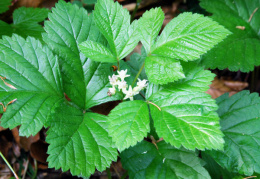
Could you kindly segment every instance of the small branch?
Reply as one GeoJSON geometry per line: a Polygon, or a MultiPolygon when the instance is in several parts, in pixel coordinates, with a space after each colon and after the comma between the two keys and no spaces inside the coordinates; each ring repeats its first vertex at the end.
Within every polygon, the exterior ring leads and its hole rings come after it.
{"type": "Polygon", "coordinates": [[[158,147],[156,143],[157,143],[157,142],[152,135],[150,137],[152,141],[152,142],[155,146],[158,151],[158,147]]]}
{"type": "Polygon", "coordinates": [[[258,176],[251,176],[243,178],[244,179],[256,178],[258,176]]]}
{"type": "Polygon", "coordinates": [[[111,164],[113,169],[114,169],[116,174],[117,174],[118,178],[122,178],[121,177],[115,166],[112,164],[114,163],[111,164]]]}
{"type": "Polygon", "coordinates": [[[161,110],[161,108],[157,105],[154,103],[150,101],[147,101],[147,103],[154,105],[160,112],[161,110]]]}
{"type": "Polygon", "coordinates": [[[9,102],[8,103],[5,107],[4,105],[1,101],[0,104],[1,106],[2,104],[3,108],[3,112],[6,112],[7,106],[15,102],[17,99],[15,99],[9,102]]]}
{"type": "Polygon", "coordinates": [[[252,22],[251,21],[254,15],[259,8],[257,7],[250,16],[250,19],[249,17],[248,22],[252,22]]]}
{"type": "Polygon", "coordinates": [[[12,172],[16,179],[20,179],[19,178],[9,163],[0,151],[0,155],[7,165],[12,172]]]}

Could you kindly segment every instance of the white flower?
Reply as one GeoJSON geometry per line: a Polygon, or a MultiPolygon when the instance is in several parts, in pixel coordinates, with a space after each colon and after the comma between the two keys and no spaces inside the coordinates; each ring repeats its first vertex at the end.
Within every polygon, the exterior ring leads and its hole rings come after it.
{"type": "Polygon", "coordinates": [[[126,77],[127,77],[131,76],[126,74],[127,73],[127,69],[125,70],[117,71],[118,73],[118,77],[120,77],[122,82],[123,81],[124,81],[125,76],[126,77]]]}
{"type": "Polygon", "coordinates": [[[111,85],[113,86],[117,85],[118,81],[118,76],[113,74],[111,78],[109,75],[109,80],[111,85]]]}
{"type": "Polygon", "coordinates": [[[140,80],[138,77],[137,87],[141,90],[145,88],[145,86],[146,88],[148,84],[145,82],[149,81],[145,79],[144,80],[140,80]]]}
{"type": "Polygon", "coordinates": [[[111,96],[115,94],[116,92],[116,91],[115,87],[109,88],[109,91],[107,92],[108,96],[111,96]]]}
{"type": "Polygon", "coordinates": [[[127,85],[126,81],[121,81],[117,83],[119,91],[120,90],[122,89],[123,92],[127,87],[127,85]]]}
{"type": "Polygon", "coordinates": [[[127,95],[124,97],[124,100],[129,98],[132,102],[133,100],[133,96],[135,95],[133,91],[131,85],[128,90],[127,92],[126,89],[124,93],[127,95]]]}

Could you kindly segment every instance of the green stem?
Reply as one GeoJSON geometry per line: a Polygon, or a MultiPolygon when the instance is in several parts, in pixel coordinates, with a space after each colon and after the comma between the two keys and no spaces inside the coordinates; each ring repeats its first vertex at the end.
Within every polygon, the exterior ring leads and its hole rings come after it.
{"type": "Polygon", "coordinates": [[[137,0],[136,3],[136,4],[135,8],[131,16],[131,22],[134,20],[135,16],[135,15],[142,0],[137,0]]]}
{"type": "Polygon", "coordinates": [[[9,163],[0,151],[0,155],[7,165],[14,175],[16,179],[20,179],[19,178],[9,163]]]}
{"type": "Polygon", "coordinates": [[[111,175],[110,168],[106,168],[107,175],[108,179],[112,179],[111,175]]]}
{"type": "Polygon", "coordinates": [[[117,61],[118,71],[120,71],[120,66],[119,59],[117,59],[117,61]]]}
{"type": "Polygon", "coordinates": [[[34,163],[35,169],[32,179],[35,179],[37,175],[37,171],[38,170],[37,166],[38,168],[36,159],[34,159],[34,163]]]}
{"type": "Polygon", "coordinates": [[[143,63],[142,67],[141,67],[136,76],[131,86],[133,87],[138,78],[142,71],[145,65],[145,63],[143,63]]]}

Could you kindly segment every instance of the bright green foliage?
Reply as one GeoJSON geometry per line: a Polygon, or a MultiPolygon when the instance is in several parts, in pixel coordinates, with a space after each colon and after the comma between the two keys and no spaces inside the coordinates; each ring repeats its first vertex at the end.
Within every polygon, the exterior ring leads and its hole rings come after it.
{"type": "Polygon", "coordinates": [[[145,67],[147,74],[149,80],[156,84],[165,84],[171,82],[176,81],[185,77],[183,73],[183,70],[181,65],[179,61],[170,58],[158,56],[148,56],[145,60],[145,67]]]}
{"type": "Polygon", "coordinates": [[[191,64],[183,64],[185,71],[186,78],[178,82],[159,87],[153,86],[149,87],[147,93],[151,95],[148,100],[159,106],[150,105],[151,115],[154,121],[154,125],[159,136],[164,138],[165,141],[179,148],[181,145],[188,149],[196,149],[194,148],[203,149],[207,148],[210,149],[222,149],[223,145],[222,133],[218,121],[219,119],[216,112],[217,106],[215,102],[208,94],[204,93],[208,86],[214,75],[200,67],[196,67],[195,63],[191,64]]]}
{"type": "Polygon", "coordinates": [[[260,106],[260,99],[257,93],[253,93],[251,94],[247,91],[243,91],[237,94],[236,94],[229,98],[227,93],[216,99],[219,106],[218,113],[221,119],[220,122],[221,128],[225,136],[224,139],[225,140],[224,151],[207,151],[219,164],[227,169],[232,172],[239,172],[240,174],[251,175],[255,172],[260,173],[260,149],[259,145],[260,141],[260,128],[259,130],[260,122],[260,114],[259,110],[260,106]]]}
{"type": "Polygon", "coordinates": [[[175,18],[169,23],[166,26],[161,34],[154,43],[160,29],[161,23],[164,17],[159,9],[153,9],[153,10],[146,12],[140,20],[140,33],[143,35],[141,40],[148,54],[147,58],[145,61],[146,65],[145,67],[149,81],[155,84],[164,84],[176,81],[185,77],[183,71],[181,64],[179,60],[186,61],[196,60],[203,54],[209,50],[215,45],[224,39],[230,32],[207,17],[198,14],[184,13],[175,18]],[[153,17],[153,13],[160,15],[153,17]],[[153,55],[150,58],[149,55],[153,55]]]}
{"type": "Polygon", "coordinates": [[[0,3],[0,14],[8,10],[8,6],[12,5],[11,4],[11,1],[13,0],[1,0],[0,3]]]}
{"type": "Polygon", "coordinates": [[[156,8],[145,12],[142,16],[139,21],[139,24],[141,36],[141,41],[145,49],[147,54],[150,54],[152,45],[154,44],[157,37],[162,26],[164,18],[164,13],[161,8],[156,8]]]}
{"type": "Polygon", "coordinates": [[[50,114],[50,111],[56,103],[59,103],[63,98],[61,78],[57,56],[56,58],[48,47],[44,46],[38,41],[33,38],[28,38],[25,40],[17,35],[13,35],[12,38],[4,37],[0,42],[0,75],[7,78],[6,82],[16,88],[15,90],[1,81],[0,84],[0,101],[5,103],[5,105],[12,100],[17,99],[16,102],[7,107],[7,110],[1,119],[1,126],[11,129],[21,124],[20,131],[20,135],[29,136],[34,135],[42,128],[50,114]]]}
{"type": "Polygon", "coordinates": [[[100,171],[102,171],[109,167],[112,161],[116,161],[117,157],[117,150],[111,147],[112,145],[112,139],[108,136],[107,127],[107,117],[103,115],[88,112],[84,114],[81,111],[67,105],[59,105],[59,107],[53,112],[51,122],[48,124],[52,125],[48,131],[46,141],[50,144],[48,150],[49,158],[48,156],[49,167],[54,167],[57,169],[61,167],[63,171],[69,170],[74,175],[90,176],[91,174],[95,172],[95,167],[100,171]]]}
{"type": "Polygon", "coordinates": [[[82,109],[86,109],[99,104],[109,101],[116,100],[118,96],[109,97],[107,94],[109,82],[108,76],[111,74],[111,65],[99,63],[93,61],[81,55],[78,48],[78,44],[88,39],[102,43],[106,43],[103,37],[93,23],[93,16],[88,16],[88,13],[82,8],[78,8],[78,6],[60,1],[53,10],[53,13],[49,14],[49,20],[45,24],[45,29],[47,33],[43,35],[45,42],[59,55],[63,82],[64,90],[73,103],[77,105],[82,109]]]}
{"type": "Polygon", "coordinates": [[[39,24],[37,23],[44,21],[47,17],[49,10],[44,8],[30,8],[22,7],[20,8],[15,10],[13,14],[13,24],[10,25],[2,21],[0,21],[0,25],[1,29],[0,32],[0,36],[6,35],[10,36],[14,33],[15,33],[25,38],[28,36],[32,36],[36,38],[41,39],[41,35],[44,31],[43,27],[39,24]]]}
{"type": "Polygon", "coordinates": [[[212,19],[218,22],[232,32],[233,34],[213,48],[213,49],[203,56],[202,64],[212,69],[217,68],[221,69],[228,68],[232,71],[240,70],[243,72],[248,72],[253,70],[255,65],[256,66],[260,65],[260,58],[259,60],[260,52],[260,25],[259,21],[260,17],[260,10],[255,8],[260,8],[260,1],[258,0],[199,0],[201,1],[200,5],[208,11],[213,13],[212,19]],[[243,30],[236,26],[240,26],[246,28],[243,30]],[[254,15],[252,17],[250,22],[248,22],[252,14],[254,15]],[[254,10],[258,10],[254,14],[253,14],[254,10]]]}
{"type": "Polygon", "coordinates": [[[134,101],[129,101],[121,103],[113,109],[109,115],[109,135],[112,136],[112,140],[116,143],[115,144],[119,151],[121,151],[131,146],[133,146],[144,138],[150,130],[149,122],[149,114],[148,107],[145,101],[136,100],[134,101]]]}
{"type": "Polygon", "coordinates": [[[114,57],[110,50],[106,47],[99,43],[92,41],[88,40],[80,44],[79,46],[82,53],[87,55],[90,59],[97,61],[104,62],[117,62],[117,61],[116,57],[114,57]]]}
{"type": "Polygon", "coordinates": [[[203,54],[209,50],[215,45],[224,39],[230,32],[220,25],[209,18],[202,15],[189,13],[182,13],[177,17],[167,24],[163,31],[152,48],[151,53],[156,55],[174,58],[176,59],[180,59],[184,61],[189,61],[197,59],[203,54]]]}
{"type": "Polygon", "coordinates": [[[190,178],[209,179],[210,177],[207,171],[201,166],[201,161],[193,151],[186,150],[182,148],[178,149],[168,144],[163,141],[157,143],[158,149],[152,144],[146,141],[143,141],[138,144],[124,151],[120,155],[122,164],[124,168],[128,170],[130,178],[137,179],[141,178],[144,179],[156,178],[161,179],[169,178],[174,179],[183,179],[190,178]]]}
{"type": "MultiPolygon", "coordinates": [[[[138,29],[138,24],[135,20],[130,26],[130,17],[129,13],[127,9],[123,9],[121,5],[117,2],[115,3],[111,0],[99,0],[95,6],[94,17],[95,23],[103,35],[104,35],[108,42],[111,50],[117,60],[121,60],[132,51],[137,44],[140,39],[138,29]]],[[[87,56],[89,54],[84,54],[87,56]]]]}

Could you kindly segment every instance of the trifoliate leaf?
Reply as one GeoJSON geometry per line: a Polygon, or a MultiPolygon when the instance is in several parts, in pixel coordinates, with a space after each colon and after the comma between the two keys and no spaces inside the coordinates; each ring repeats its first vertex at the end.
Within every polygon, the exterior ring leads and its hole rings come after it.
{"type": "Polygon", "coordinates": [[[111,51],[101,44],[93,41],[88,40],[80,44],[79,47],[82,53],[86,56],[90,58],[91,60],[103,62],[117,62],[117,60],[113,55],[111,52],[111,51]]]}
{"type": "Polygon", "coordinates": [[[224,28],[224,27],[213,21],[209,18],[202,15],[189,13],[183,13],[175,18],[169,23],[168,23],[152,48],[151,53],[156,55],[168,57],[176,59],[180,59],[185,61],[189,61],[197,59],[203,54],[209,50],[215,45],[224,39],[230,32],[224,28]]]}
{"type": "Polygon", "coordinates": [[[190,63],[182,63],[183,65],[186,78],[167,85],[149,85],[147,92],[149,97],[148,100],[152,102],[150,106],[151,111],[151,115],[154,121],[154,125],[159,136],[164,138],[165,141],[177,147],[183,146],[188,149],[203,149],[207,148],[212,149],[221,149],[223,146],[222,132],[220,131],[219,120],[218,116],[216,112],[217,106],[214,100],[208,94],[204,93],[208,88],[208,86],[213,79],[214,75],[193,63],[189,64],[190,63]]]}
{"type": "Polygon", "coordinates": [[[109,135],[112,136],[112,140],[116,143],[115,144],[119,151],[121,151],[131,146],[133,146],[144,138],[150,130],[149,122],[150,122],[149,118],[149,114],[148,107],[145,101],[135,100],[133,101],[129,101],[121,103],[113,109],[109,115],[109,135]]]}
{"type": "Polygon", "coordinates": [[[125,9],[117,2],[114,3],[113,0],[98,0],[95,6],[94,17],[95,23],[103,35],[104,35],[108,42],[111,50],[115,57],[119,60],[123,59],[124,57],[132,51],[137,44],[140,39],[138,29],[138,24],[135,20],[130,26],[130,17],[129,12],[125,9]]]}
{"type": "Polygon", "coordinates": [[[158,56],[148,56],[145,60],[145,67],[148,78],[149,81],[155,84],[167,84],[165,83],[176,81],[185,77],[183,72],[181,64],[179,61],[169,58],[158,56]]]}
{"type": "Polygon", "coordinates": [[[150,54],[150,50],[152,45],[154,44],[157,37],[162,26],[164,18],[164,13],[161,8],[154,8],[156,9],[151,9],[143,14],[138,23],[139,23],[139,31],[141,34],[141,41],[145,49],[147,54],[150,54]]]}
{"type": "Polygon", "coordinates": [[[87,11],[82,8],[78,8],[78,6],[63,2],[64,1],[59,1],[55,8],[52,9],[53,13],[49,14],[49,21],[45,22],[45,29],[47,33],[43,35],[43,38],[48,45],[59,55],[64,87],[65,92],[71,100],[74,103],[82,109],[86,109],[104,102],[116,100],[116,96],[109,97],[107,93],[109,86],[109,82],[108,75],[111,75],[111,65],[95,62],[85,57],[80,52],[78,46],[82,41],[91,40],[103,44],[106,42],[98,29],[94,26],[93,17],[91,14],[89,17],[87,11]]]}
{"type": "Polygon", "coordinates": [[[1,0],[0,3],[0,14],[8,10],[8,6],[10,6],[12,1],[13,0],[1,0]]]}
{"type": "Polygon", "coordinates": [[[42,128],[50,114],[50,112],[53,106],[63,100],[62,84],[58,61],[57,57],[53,55],[50,49],[43,45],[37,40],[31,37],[26,40],[14,34],[12,38],[4,37],[0,42],[0,76],[7,79],[0,82],[0,102],[7,106],[7,110],[1,119],[1,126],[11,129],[21,124],[20,130],[20,134],[25,136],[34,135],[42,128]],[[10,101],[17,99],[13,104],[7,105],[10,101]]]}
{"type": "Polygon", "coordinates": [[[116,161],[117,157],[117,150],[112,147],[112,139],[108,136],[107,127],[107,117],[99,114],[87,112],[88,113],[83,114],[83,112],[73,107],[67,105],[63,105],[58,107],[52,115],[52,119],[50,128],[47,133],[48,134],[46,140],[49,144],[48,152],[49,156],[47,160],[49,163],[49,167],[55,167],[56,169],[60,168],[64,171],[70,170],[73,175],[80,175],[86,177],[90,176],[91,174],[95,172],[95,168],[100,171],[102,171],[109,167],[112,161],[116,161]]]}
{"type": "Polygon", "coordinates": [[[236,1],[230,0],[199,0],[201,1],[200,5],[208,11],[213,13],[212,19],[218,22],[233,33],[233,34],[229,36],[222,42],[217,45],[211,50],[203,56],[202,60],[202,64],[208,67],[213,69],[217,68],[221,69],[228,68],[232,71],[236,71],[240,70],[243,72],[248,72],[253,70],[255,65],[256,66],[260,65],[260,59],[258,58],[260,55],[260,25],[259,21],[260,17],[260,1],[258,0],[251,1],[245,0],[240,0],[236,1]]]}
{"type": "Polygon", "coordinates": [[[201,161],[193,151],[186,150],[182,148],[178,149],[168,144],[163,141],[157,143],[158,149],[152,144],[146,141],[142,141],[135,146],[128,149],[124,151],[120,154],[122,164],[124,168],[128,170],[130,178],[137,179],[141,178],[144,179],[156,178],[161,179],[169,178],[174,179],[198,178],[201,179],[209,179],[210,177],[207,171],[201,166],[201,161]]]}
{"type": "Polygon", "coordinates": [[[17,9],[16,9],[13,14],[13,24],[6,24],[2,21],[0,21],[2,28],[0,32],[0,36],[5,35],[12,35],[12,33],[15,33],[25,38],[28,36],[31,36],[36,38],[41,39],[41,35],[44,31],[43,26],[37,23],[44,21],[47,17],[49,10],[44,8],[30,8],[22,7],[17,9]]]}
{"type": "Polygon", "coordinates": [[[250,176],[255,172],[260,173],[260,129],[259,130],[260,122],[260,114],[259,110],[260,106],[260,99],[257,93],[250,94],[249,91],[242,91],[229,98],[227,93],[216,99],[219,106],[218,113],[221,119],[220,122],[221,128],[225,136],[224,139],[225,140],[224,151],[207,151],[221,166],[227,168],[229,171],[247,175],[250,176]]]}

